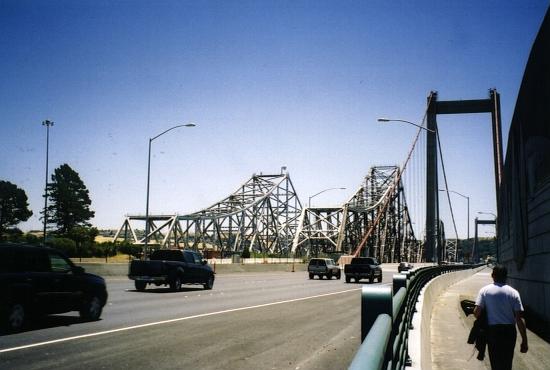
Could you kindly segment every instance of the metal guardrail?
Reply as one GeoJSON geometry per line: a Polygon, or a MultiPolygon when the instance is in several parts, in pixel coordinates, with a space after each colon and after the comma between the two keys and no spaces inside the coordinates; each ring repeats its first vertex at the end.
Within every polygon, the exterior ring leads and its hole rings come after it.
{"type": "Polygon", "coordinates": [[[409,330],[413,329],[412,324],[412,319],[421,289],[431,280],[440,275],[451,272],[479,267],[481,265],[443,265],[417,269],[404,273],[394,275],[392,286],[363,286],[361,302],[361,338],[362,342],[349,368],[351,370],[388,370],[405,369],[405,366],[412,366],[408,353],[408,338],[409,330]]]}

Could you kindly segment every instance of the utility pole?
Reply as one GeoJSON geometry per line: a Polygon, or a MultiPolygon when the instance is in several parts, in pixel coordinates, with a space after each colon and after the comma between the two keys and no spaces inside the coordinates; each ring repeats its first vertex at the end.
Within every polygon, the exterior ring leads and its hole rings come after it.
{"type": "Polygon", "coordinates": [[[46,146],[46,176],[45,180],[44,201],[44,205],[43,228],[43,245],[46,246],[47,230],[47,223],[48,219],[47,208],[48,192],[47,194],[48,178],[48,172],[49,150],[49,128],[54,125],[54,122],[49,120],[44,120],[42,123],[43,126],[46,126],[47,135],[46,146]]]}

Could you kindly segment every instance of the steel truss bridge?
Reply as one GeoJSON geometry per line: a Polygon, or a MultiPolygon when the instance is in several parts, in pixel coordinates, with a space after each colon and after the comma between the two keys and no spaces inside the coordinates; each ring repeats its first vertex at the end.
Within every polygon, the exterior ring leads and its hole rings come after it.
{"type": "MultiPolygon", "coordinates": [[[[148,217],[149,227],[148,244],[161,248],[172,247],[181,247],[199,250],[214,250],[223,252],[241,252],[246,248],[255,251],[265,253],[289,254],[294,236],[298,227],[298,222],[302,207],[288,173],[274,175],[254,175],[229,196],[207,208],[197,212],[185,215],[152,215],[148,217]]],[[[144,244],[146,236],[133,226],[136,222],[142,223],[147,222],[145,215],[126,216],[125,221],[114,237],[115,241],[122,239],[137,244],[144,244]]]]}
{"type": "MultiPolygon", "coordinates": [[[[185,215],[149,215],[149,227],[148,244],[157,248],[180,247],[198,250],[216,250],[224,254],[241,252],[246,248],[252,251],[283,255],[317,255],[321,253],[353,254],[375,256],[382,262],[409,261],[418,261],[422,255],[421,243],[415,239],[400,177],[401,172],[398,166],[382,166],[371,168],[363,183],[354,195],[341,207],[333,208],[319,207],[303,208],[288,174],[268,175],[254,175],[228,197],[201,211],[185,215]]],[[[135,244],[144,244],[145,236],[143,224],[147,221],[144,215],[127,216],[115,236],[114,241],[123,239],[135,244]],[[136,223],[143,228],[136,228],[136,223]]]]}
{"type": "Polygon", "coordinates": [[[343,206],[334,208],[320,207],[303,208],[298,229],[294,239],[293,250],[299,254],[317,255],[321,252],[328,253],[339,253],[347,255],[364,255],[373,256],[384,262],[411,261],[420,261],[422,254],[422,244],[416,238],[412,227],[401,180],[401,172],[398,166],[380,166],[371,168],[363,183],[351,198],[343,206]]]}

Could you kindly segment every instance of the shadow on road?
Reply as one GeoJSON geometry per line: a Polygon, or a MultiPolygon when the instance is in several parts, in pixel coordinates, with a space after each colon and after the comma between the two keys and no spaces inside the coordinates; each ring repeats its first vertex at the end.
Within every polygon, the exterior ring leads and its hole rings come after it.
{"type": "Polygon", "coordinates": [[[197,286],[198,287],[183,287],[178,291],[172,291],[169,287],[153,288],[147,288],[146,290],[140,291],[139,291],[135,289],[128,289],[128,292],[143,293],[164,293],[166,294],[171,293],[192,292],[197,291],[201,291],[205,290],[201,287],[197,286]]]}
{"type": "Polygon", "coordinates": [[[4,331],[0,332],[0,336],[5,336],[19,333],[28,332],[45,329],[64,326],[69,326],[77,324],[83,324],[89,322],[84,320],[77,316],[55,315],[44,316],[34,317],[27,323],[23,329],[18,332],[13,333],[4,331]]]}

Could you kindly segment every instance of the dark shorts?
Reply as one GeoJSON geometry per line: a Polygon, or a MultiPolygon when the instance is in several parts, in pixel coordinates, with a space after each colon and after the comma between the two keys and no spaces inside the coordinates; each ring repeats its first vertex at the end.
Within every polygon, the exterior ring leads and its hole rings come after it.
{"type": "Polygon", "coordinates": [[[490,360],[492,370],[511,370],[517,333],[516,332],[515,325],[489,325],[488,330],[487,341],[490,360]]]}

